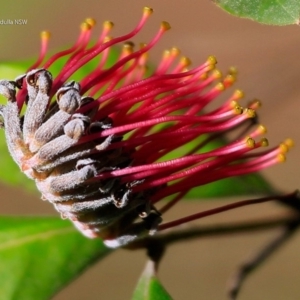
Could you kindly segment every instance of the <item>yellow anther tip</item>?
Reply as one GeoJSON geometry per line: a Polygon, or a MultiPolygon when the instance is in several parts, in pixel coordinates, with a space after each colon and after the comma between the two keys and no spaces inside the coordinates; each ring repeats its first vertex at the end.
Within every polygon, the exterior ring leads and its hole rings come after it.
{"type": "Polygon", "coordinates": [[[220,70],[216,69],[215,69],[212,74],[213,74],[213,77],[217,79],[220,79],[222,76],[222,72],[220,70]]]}
{"type": "Polygon", "coordinates": [[[208,63],[213,65],[217,64],[217,60],[216,57],[211,55],[211,56],[208,57],[207,60],[208,63]]]}
{"type": "Polygon", "coordinates": [[[46,40],[50,39],[51,35],[52,34],[48,31],[42,31],[40,34],[42,40],[46,40]]]}
{"type": "Polygon", "coordinates": [[[230,107],[232,108],[236,108],[234,107],[239,106],[238,102],[237,102],[233,100],[230,102],[230,107]]]}
{"type": "Polygon", "coordinates": [[[293,140],[290,138],[289,138],[285,140],[284,143],[289,149],[292,147],[294,147],[294,140],[293,140]]]}
{"type": "Polygon", "coordinates": [[[258,127],[259,132],[262,134],[268,133],[267,132],[267,128],[265,126],[260,124],[258,127]]]}
{"type": "Polygon", "coordinates": [[[148,15],[151,15],[152,14],[154,10],[152,8],[148,7],[144,7],[143,10],[144,13],[148,15]]]}
{"type": "Polygon", "coordinates": [[[234,92],[234,96],[236,99],[240,99],[244,97],[244,92],[243,91],[238,89],[239,90],[235,90],[234,92]]]}
{"type": "Polygon", "coordinates": [[[178,56],[181,52],[179,48],[175,47],[172,47],[170,53],[171,51],[172,55],[178,56]]]}
{"type": "Polygon", "coordinates": [[[256,114],[255,110],[254,110],[250,108],[246,108],[244,111],[247,115],[249,118],[253,118],[257,115],[256,114]]]}
{"type": "Polygon", "coordinates": [[[261,145],[262,147],[266,147],[269,146],[269,142],[267,138],[263,138],[262,140],[261,138],[261,145]]]}
{"type": "Polygon", "coordinates": [[[91,18],[86,18],[85,21],[87,23],[91,26],[91,28],[95,26],[96,24],[96,23],[95,19],[91,18]]]}
{"type": "Polygon", "coordinates": [[[225,79],[227,79],[231,81],[236,81],[237,77],[236,74],[230,74],[226,75],[225,79]]]}
{"type": "Polygon", "coordinates": [[[227,84],[231,84],[235,82],[236,80],[236,76],[234,75],[228,74],[224,79],[224,83],[227,84]]]}
{"type": "Polygon", "coordinates": [[[282,143],[279,145],[280,153],[287,153],[289,150],[288,146],[286,144],[282,143]]]}
{"type": "Polygon", "coordinates": [[[107,29],[110,29],[114,27],[114,23],[110,21],[104,21],[103,23],[103,27],[107,29]]]}
{"type": "Polygon", "coordinates": [[[84,22],[82,23],[81,23],[80,27],[82,31],[87,31],[91,29],[92,27],[89,23],[85,22],[84,22]]]}
{"type": "Polygon", "coordinates": [[[249,102],[249,106],[255,107],[256,108],[260,108],[262,106],[262,102],[261,101],[257,99],[253,99],[253,100],[249,102]]]}
{"type": "Polygon", "coordinates": [[[124,54],[127,55],[133,53],[133,47],[131,47],[127,45],[123,45],[123,49],[122,49],[124,54]]]}
{"type": "Polygon", "coordinates": [[[238,72],[236,67],[230,67],[229,70],[229,74],[231,75],[235,75],[236,76],[238,72]]]}
{"type": "Polygon", "coordinates": [[[144,48],[148,45],[145,43],[140,43],[139,45],[140,49],[144,48]]]}
{"type": "Polygon", "coordinates": [[[246,143],[248,147],[253,148],[255,147],[255,143],[254,139],[250,138],[247,138],[246,143]]]}
{"type": "Polygon", "coordinates": [[[123,47],[130,48],[134,48],[135,44],[131,41],[126,41],[123,46],[123,47]]]}
{"type": "Polygon", "coordinates": [[[225,89],[225,87],[223,83],[218,83],[215,88],[220,91],[226,90],[225,89]]]}
{"type": "Polygon", "coordinates": [[[169,30],[170,28],[171,30],[171,27],[169,23],[165,21],[162,21],[161,24],[161,29],[165,31],[169,30]]]}
{"type": "Polygon", "coordinates": [[[170,50],[164,50],[163,55],[163,57],[167,58],[168,57],[169,57],[171,53],[170,50]]]}
{"type": "Polygon", "coordinates": [[[180,61],[182,65],[187,66],[191,65],[191,60],[187,57],[183,56],[185,57],[181,57],[180,61]]]}
{"type": "Polygon", "coordinates": [[[255,105],[257,105],[257,107],[261,107],[262,105],[262,104],[261,100],[255,99],[255,105]]]}
{"type": "Polygon", "coordinates": [[[286,156],[284,154],[281,154],[277,155],[277,158],[278,162],[285,162],[286,160],[286,156]]]}
{"type": "Polygon", "coordinates": [[[106,36],[103,41],[105,43],[111,41],[113,38],[110,36],[106,36]]]}
{"type": "Polygon", "coordinates": [[[202,80],[204,80],[208,78],[208,73],[206,72],[202,74],[201,74],[199,78],[202,80]]]}
{"type": "Polygon", "coordinates": [[[149,57],[149,53],[147,52],[146,52],[142,54],[141,57],[141,58],[146,59],[149,57]]]}
{"type": "Polygon", "coordinates": [[[241,106],[237,105],[234,107],[234,113],[238,115],[239,115],[243,113],[243,108],[241,106]]]}

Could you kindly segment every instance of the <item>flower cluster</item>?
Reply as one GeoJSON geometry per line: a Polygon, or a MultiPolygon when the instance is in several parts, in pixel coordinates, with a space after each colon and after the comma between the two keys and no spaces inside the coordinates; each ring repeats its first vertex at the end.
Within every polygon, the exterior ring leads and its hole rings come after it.
{"type": "Polygon", "coordinates": [[[238,89],[219,107],[210,109],[210,103],[234,83],[236,74],[232,69],[224,78],[216,68],[216,59],[210,56],[202,65],[189,69],[190,60],[181,56],[177,47],[165,51],[158,66],[151,71],[147,67],[148,52],[171,26],[164,21],[153,39],[136,50],[130,39],[140,31],[153,11],[149,8],[145,8],[141,19],[131,33],[115,38],[110,38],[109,33],[114,25],[110,22],[105,22],[98,40],[90,47],[90,33],[96,22],[88,18],[82,25],[78,40],[72,47],[54,55],[44,62],[49,38],[47,31],[42,34],[42,45],[40,55],[35,64],[29,68],[26,74],[20,76],[13,81],[0,80],[0,93],[8,99],[7,105],[0,108],[10,153],[23,172],[34,180],[44,199],[50,201],[64,218],[68,218],[88,237],[102,237],[110,247],[123,245],[140,236],[167,228],[166,224],[159,225],[162,220],[161,216],[194,187],[232,176],[237,176],[254,172],[284,160],[284,154],[292,144],[290,140],[266,151],[252,151],[268,145],[266,138],[256,139],[266,132],[264,127],[256,124],[256,111],[260,104],[256,99],[243,108],[239,103],[244,94],[238,89]],[[204,147],[222,135],[235,129],[244,132],[222,147],[204,151],[204,147]],[[117,59],[111,66],[108,62],[111,52],[118,43],[124,43],[117,59]],[[76,81],[69,80],[92,61],[94,69],[76,81]],[[63,60],[61,71],[53,79],[50,69],[63,60]],[[156,203],[169,196],[170,200],[158,209],[156,203]],[[184,153],[178,150],[187,144],[193,145],[184,153]]]}

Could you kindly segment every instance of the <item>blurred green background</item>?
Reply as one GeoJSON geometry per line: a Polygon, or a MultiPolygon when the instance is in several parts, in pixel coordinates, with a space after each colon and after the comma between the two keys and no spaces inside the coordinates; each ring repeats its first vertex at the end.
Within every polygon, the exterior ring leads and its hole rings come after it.
{"type": "MultiPolygon", "coordinates": [[[[112,35],[116,36],[126,33],[134,27],[141,15],[143,6],[151,6],[155,11],[143,31],[133,40],[137,42],[147,42],[156,32],[162,20],[170,21],[172,28],[159,43],[153,52],[152,61],[158,61],[160,54],[164,49],[176,46],[180,48],[183,54],[191,58],[194,65],[201,63],[211,54],[216,55],[219,61],[218,66],[224,72],[231,66],[236,66],[239,71],[238,83],[234,87],[243,89],[246,93],[246,99],[259,98],[264,102],[260,112],[260,120],[269,130],[267,136],[272,146],[288,137],[292,137],[300,145],[299,127],[300,95],[299,73],[300,61],[299,57],[300,41],[299,26],[279,27],[267,26],[229,16],[208,1],[159,0],[103,1],[85,0],[87,1],[69,0],[56,1],[18,0],[11,2],[1,0],[0,20],[15,19],[27,19],[27,25],[0,25],[0,62],[20,60],[37,56],[39,49],[39,33],[43,30],[49,30],[53,33],[49,48],[54,51],[72,43],[77,37],[80,22],[87,17],[93,17],[99,22],[94,31],[94,37],[101,31],[102,21],[110,20],[116,23],[112,35]]],[[[159,275],[166,288],[175,299],[225,299],[225,288],[229,277],[241,262],[273,236],[276,232],[260,233],[220,238],[210,238],[172,246],[162,262],[159,275]]],[[[76,300],[85,299],[121,300],[129,299],[145,261],[145,254],[141,252],[117,251],[99,264],[95,266],[53,299],[55,300],[72,299],[76,300]]],[[[300,295],[298,280],[300,273],[300,258],[298,254],[300,246],[300,234],[291,241],[248,280],[241,294],[240,300],[267,299],[279,300],[286,299],[298,299],[300,295]]],[[[56,214],[50,205],[41,201],[38,194],[32,194],[0,184],[1,192],[0,214],[56,214]]],[[[298,146],[288,154],[287,163],[269,169],[263,172],[267,178],[286,191],[290,191],[299,187],[300,167],[298,146]]],[[[201,224],[210,224],[219,222],[277,215],[282,210],[273,204],[265,204],[228,213],[197,222],[201,224]]],[[[181,203],[166,217],[171,219],[222,204],[222,202],[213,201],[209,203],[181,203]]]]}

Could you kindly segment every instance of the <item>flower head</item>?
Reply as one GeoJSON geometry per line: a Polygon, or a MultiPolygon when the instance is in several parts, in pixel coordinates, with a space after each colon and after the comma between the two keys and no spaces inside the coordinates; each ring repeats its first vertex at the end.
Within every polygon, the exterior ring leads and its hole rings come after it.
{"type": "Polygon", "coordinates": [[[292,144],[290,140],[266,151],[253,151],[269,144],[265,138],[258,139],[266,130],[264,126],[256,125],[256,111],[261,103],[256,100],[243,107],[238,103],[244,94],[238,89],[217,108],[211,109],[209,104],[234,83],[236,75],[232,69],[224,78],[216,68],[216,59],[211,56],[200,66],[188,69],[190,62],[186,57],[180,57],[179,49],[173,48],[164,52],[159,65],[150,72],[147,67],[147,57],[150,50],[170,27],[167,22],[163,22],[153,39],[136,50],[129,40],[140,31],[153,11],[145,7],[142,18],[132,32],[117,38],[110,38],[109,33],[113,26],[112,22],[105,22],[99,39],[89,47],[91,31],[95,24],[94,20],[88,19],[83,23],[77,42],[70,48],[56,54],[44,63],[49,37],[47,32],[42,33],[42,45],[40,55],[36,63],[24,74],[12,81],[0,80],[0,91],[8,100],[7,105],[1,108],[8,146],[13,158],[27,176],[35,180],[43,198],[51,202],[64,218],[69,218],[87,237],[102,237],[110,247],[123,245],[141,235],[167,227],[159,226],[163,214],[194,187],[232,176],[237,176],[254,172],[284,160],[284,154],[292,144]],[[208,151],[203,150],[211,141],[237,128],[244,132],[225,145],[208,151]],[[77,81],[71,81],[75,73],[95,59],[99,59],[96,67],[77,81]],[[107,61],[113,46],[124,42],[118,58],[111,66],[107,61]],[[58,74],[53,79],[50,68],[62,60],[64,64],[58,74]],[[173,197],[167,204],[158,209],[154,206],[168,195],[173,197]],[[193,141],[193,147],[185,153],[176,150],[193,141]]]}

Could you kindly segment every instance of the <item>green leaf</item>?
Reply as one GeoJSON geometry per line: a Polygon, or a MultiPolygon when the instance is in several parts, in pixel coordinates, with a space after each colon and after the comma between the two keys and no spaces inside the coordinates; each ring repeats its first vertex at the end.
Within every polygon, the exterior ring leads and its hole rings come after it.
{"type": "Polygon", "coordinates": [[[27,68],[26,66],[27,64],[27,60],[26,62],[12,63],[14,62],[9,63],[5,63],[1,62],[0,65],[0,78],[3,79],[8,79],[12,80],[13,79],[19,75],[24,74],[27,68]]]}
{"type": "Polygon", "coordinates": [[[248,18],[255,21],[266,24],[273,25],[284,25],[299,24],[300,10],[300,1],[298,0],[235,0],[213,0],[217,5],[229,13],[236,16],[244,18],[248,18]]]}
{"type": "Polygon", "coordinates": [[[160,282],[156,276],[155,271],[154,262],[150,261],[148,261],[144,270],[139,280],[133,295],[132,300],[171,300],[173,299],[165,289],[160,282]]]}
{"type": "Polygon", "coordinates": [[[105,247],[100,239],[90,240],[80,234],[70,222],[52,217],[6,217],[0,216],[0,289],[1,299],[13,299],[32,300],[49,299],[59,290],[78,275],[86,268],[94,262],[106,256],[111,250],[105,247]]]}

